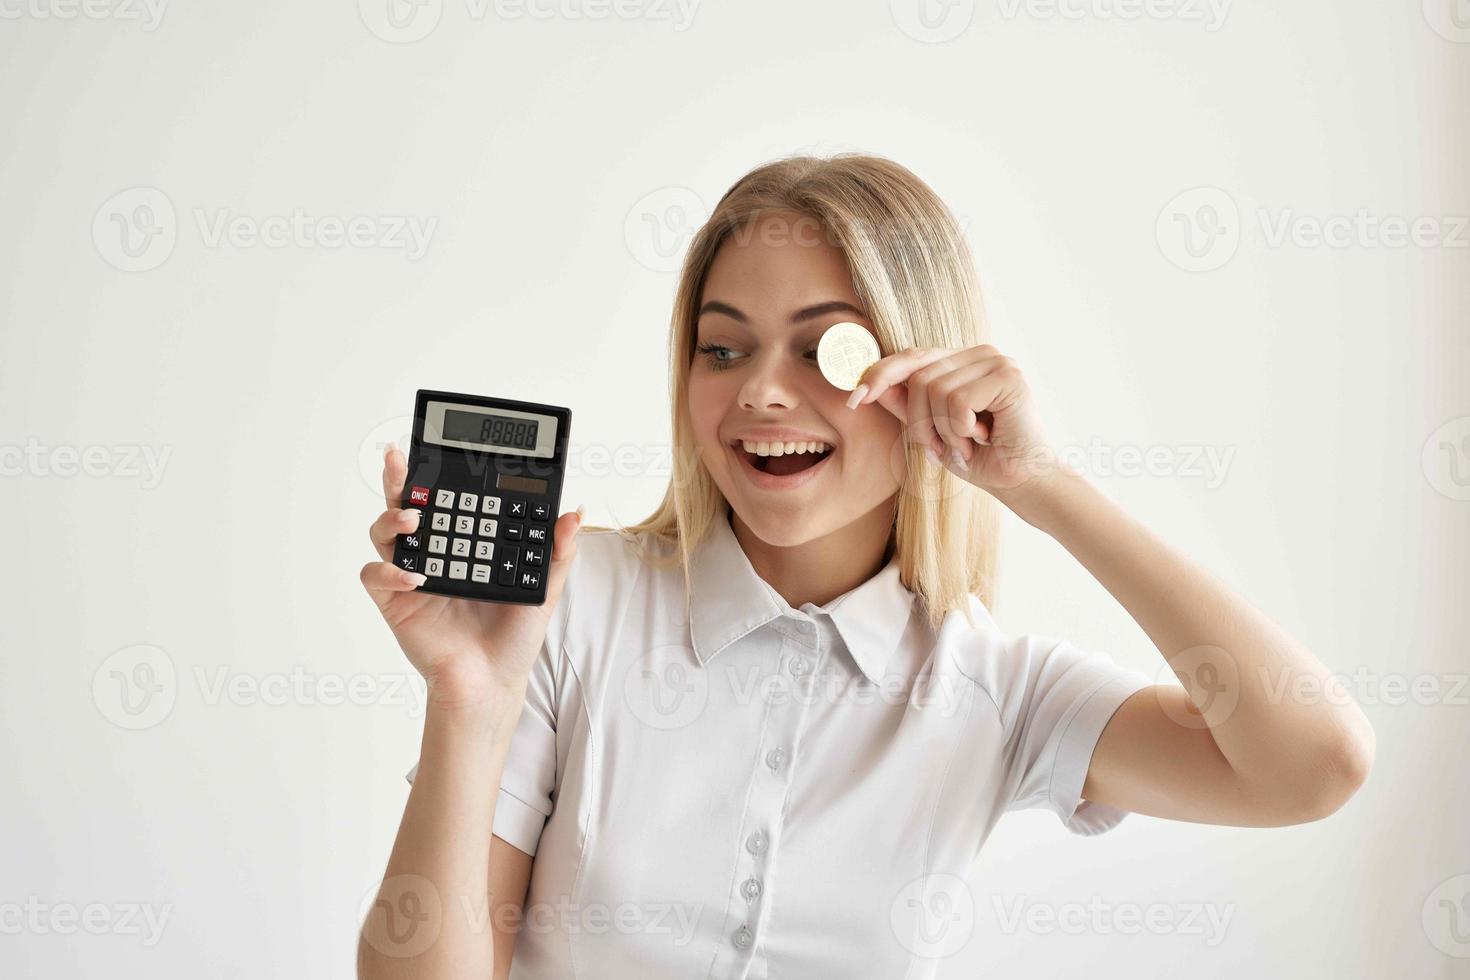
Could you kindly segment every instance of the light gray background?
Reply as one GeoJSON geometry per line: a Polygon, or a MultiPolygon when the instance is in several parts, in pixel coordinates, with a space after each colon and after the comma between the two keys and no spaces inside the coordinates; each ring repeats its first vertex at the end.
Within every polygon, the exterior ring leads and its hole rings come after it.
{"type": "MultiPolygon", "coordinates": [[[[1470,522],[1469,231],[1470,8],[1461,0],[1265,3],[1170,0],[759,2],[485,5],[476,0],[427,0],[389,21],[387,0],[176,4],[0,0],[0,457],[5,519],[0,847],[0,972],[8,976],[349,977],[361,905],[380,874],[401,812],[421,721],[402,657],[359,585],[382,443],[401,437],[418,386],[570,404],[578,453],[563,500],[601,524],[643,517],[667,479],[664,345],[679,250],[693,221],[749,166],[794,151],[866,150],[894,157],[932,184],[964,222],[988,292],[998,346],[1021,361],[1056,442],[1082,450],[1098,485],[1293,631],[1346,679],[1377,727],[1373,778],[1345,809],[1323,823],[1269,831],[1194,826],[1135,815],[1103,838],[1072,837],[1045,812],[1006,819],[975,866],[973,934],[940,975],[1470,977],[1470,868],[1466,587],[1470,522]],[[249,236],[296,214],[301,227],[270,246],[249,236]],[[320,234],[362,218],[358,244],[324,245],[320,234]],[[426,234],[418,249],[394,233],[406,221],[426,234]],[[1129,915],[1174,922],[1155,935],[1129,915]]],[[[1164,662],[1119,606],[1056,544],[1010,519],[998,616],[1006,630],[1067,636],[1153,674],[1164,662]]]]}

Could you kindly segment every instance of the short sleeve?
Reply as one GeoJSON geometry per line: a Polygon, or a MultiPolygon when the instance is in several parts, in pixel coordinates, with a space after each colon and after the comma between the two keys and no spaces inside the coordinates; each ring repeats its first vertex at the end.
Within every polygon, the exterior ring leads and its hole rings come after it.
{"type": "MultiPolygon", "coordinates": [[[[509,747],[496,804],[492,832],[525,853],[534,856],[544,826],[552,811],[557,779],[556,674],[552,651],[548,643],[544,643],[528,677],[524,706],[509,747]]],[[[419,767],[416,763],[405,776],[411,784],[419,767]]]]}
{"type": "Polygon", "coordinates": [[[1021,702],[1014,729],[1011,783],[1015,788],[1007,809],[1050,809],[1074,833],[1091,836],[1114,828],[1129,812],[1080,798],[1092,756],[1103,730],[1122,703],[1139,690],[1152,686],[1153,681],[1141,672],[1121,667],[1105,653],[1087,650],[1066,642],[1026,635],[1011,643],[1016,659],[1011,668],[1025,672],[1016,679],[1021,702]]]}

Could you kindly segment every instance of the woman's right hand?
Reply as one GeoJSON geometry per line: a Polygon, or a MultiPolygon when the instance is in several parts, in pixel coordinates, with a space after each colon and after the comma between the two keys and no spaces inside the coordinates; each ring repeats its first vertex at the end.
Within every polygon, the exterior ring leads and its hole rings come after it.
{"type": "Polygon", "coordinates": [[[397,536],[418,529],[423,512],[400,508],[407,472],[407,459],[396,446],[390,446],[384,456],[383,485],[387,508],[370,527],[370,538],[381,560],[364,565],[359,577],[413,666],[424,676],[432,702],[452,706],[477,707],[506,694],[519,701],[575,555],[583,508],[560,515],[553,530],[553,551],[547,570],[547,598],[542,605],[484,602],[417,591],[425,576],[401,570],[392,561],[397,536]]]}

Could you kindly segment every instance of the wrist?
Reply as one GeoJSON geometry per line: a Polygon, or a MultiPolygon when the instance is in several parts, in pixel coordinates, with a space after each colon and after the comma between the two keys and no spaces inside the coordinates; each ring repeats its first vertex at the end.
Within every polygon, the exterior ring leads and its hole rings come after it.
{"type": "Polygon", "coordinates": [[[1054,456],[1046,467],[1038,471],[1033,477],[1017,487],[1001,490],[990,490],[991,495],[1031,526],[1054,536],[1065,517],[1068,507],[1092,487],[1081,472],[1072,468],[1059,457],[1054,456]]]}
{"type": "Polygon", "coordinates": [[[523,678],[521,683],[509,686],[492,685],[470,691],[459,686],[429,683],[426,701],[425,728],[427,738],[430,728],[449,737],[469,736],[480,737],[507,734],[514,729],[524,704],[526,684],[523,678]]]}

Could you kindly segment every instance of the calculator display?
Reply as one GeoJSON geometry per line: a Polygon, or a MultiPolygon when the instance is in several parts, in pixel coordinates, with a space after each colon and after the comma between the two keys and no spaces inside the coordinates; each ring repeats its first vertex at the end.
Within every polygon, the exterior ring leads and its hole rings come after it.
{"type": "Polygon", "coordinates": [[[427,407],[424,432],[425,441],[444,446],[550,459],[554,455],[557,421],[555,417],[508,409],[492,409],[471,405],[460,405],[432,400],[427,407]]]}

